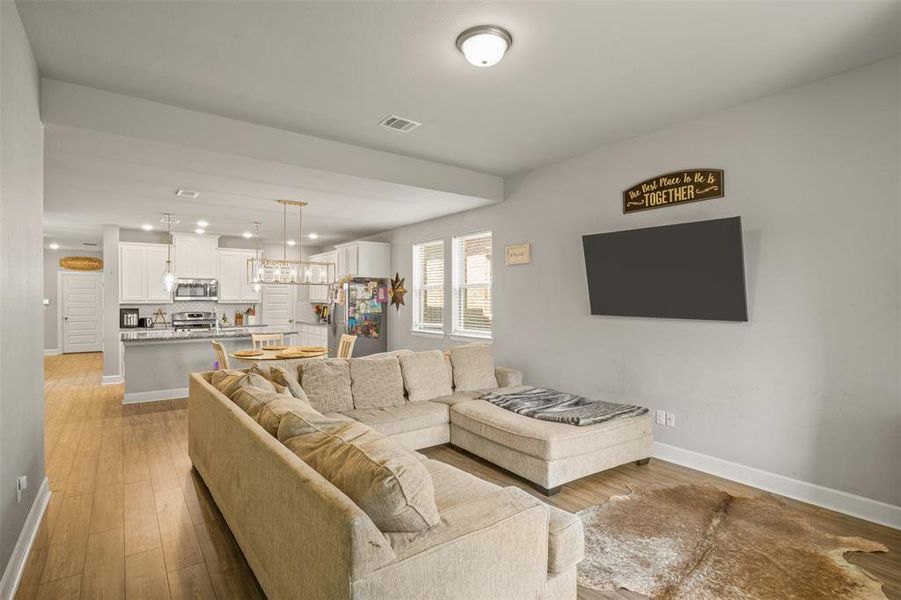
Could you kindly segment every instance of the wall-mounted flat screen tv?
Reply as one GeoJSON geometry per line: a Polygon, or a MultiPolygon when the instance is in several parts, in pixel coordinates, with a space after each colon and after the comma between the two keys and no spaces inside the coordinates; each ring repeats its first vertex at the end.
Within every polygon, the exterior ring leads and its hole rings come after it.
{"type": "Polygon", "coordinates": [[[591,313],[597,315],[736,321],[748,321],[744,269],[741,218],[735,217],[682,224],[588,235],[583,236],[583,240],[591,313]]]}

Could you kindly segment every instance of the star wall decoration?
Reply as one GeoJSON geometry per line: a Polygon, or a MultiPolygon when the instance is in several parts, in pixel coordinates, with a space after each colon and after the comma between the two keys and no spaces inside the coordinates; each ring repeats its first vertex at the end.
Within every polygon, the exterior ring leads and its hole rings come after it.
{"type": "Polygon", "coordinates": [[[401,278],[397,272],[395,276],[391,281],[391,286],[389,290],[391,305],[395,306],[397,311],[399,312],[401,305],[405,305],[404,298],[407,291],[404,287],[405,278],[401,278]]]}

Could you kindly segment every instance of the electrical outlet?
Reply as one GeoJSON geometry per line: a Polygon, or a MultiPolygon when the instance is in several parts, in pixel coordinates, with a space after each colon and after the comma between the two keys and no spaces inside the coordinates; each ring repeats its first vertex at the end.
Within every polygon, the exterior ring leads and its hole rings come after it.
{"type": "Polygon", "coordinates": [[[656,424],[658,425],[665,426],[667,419],[667,413],[662,410],[656,410],[656,424]]]}
{"type": "Polygon", "coordinates": [[[17,503],[20,503],[22,498],[22,493],[27,487],[27,475],[22,475],[17,478],[17,503]]]}
{"type": "Polygon", "coordinates": [[[675,415],[672,413],[667,413],[666,416],[666,426],[674,428],[675,426],[675,415]]]}

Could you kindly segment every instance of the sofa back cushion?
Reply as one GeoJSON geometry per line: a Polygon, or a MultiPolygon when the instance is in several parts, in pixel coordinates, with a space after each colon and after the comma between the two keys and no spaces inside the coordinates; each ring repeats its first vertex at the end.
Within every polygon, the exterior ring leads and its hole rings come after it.
{"type": "Polygon", "coordinates": [[[392,356],[377,358],[353,358],[349,360],[353,404],[355,408],[373,408],[399,406],[404,405],[404,384],[400,366],[397,358],[392,356]]]}
{"type": "Polygon", "coordinates": [[[282,418],[277,433],[278,439],[300,458],[338,488],[363,510],[382,532],[414,532],[424,530],[438,523],[439,517],[431,476],[414,453],[406,450],[391,439],[360,423],[346,417],[317,415],[308,408],[290,412],[282,418]]]}
{"type": "Polygon", "coordinates": [[[353,399],[351,389],[351,381],[349,363],[344,359],[316,359],[307,361],[303,364],[301,385],[309,400],[312,407],[321,413],[332,412],[343,412],[353,409],[353,399]]]}
{"type": "Polygon", "coordinates": [[[449,353],[453,369],[453,377],[455,389],[459,391],[471,391],[498,387],[495,370],[491,344],[469,344],[450,348],[449,353]]]}
{"type": "Polygon", "coordinates": [[[252,386],[245,386],[237,390],[232,399],[234,403],[265,429],[271,435],[275,436],[282,417],[287,413],[293,410],[306,409],[313,410],[309,403],[294,397],[277,392],[263,390],[252,386]]]}
{"type": "Polygon", "coordinates": [[[451,379],[447,370],[444,354],[439,350],[433,350],[424,352],[408,353],[399,356],[404,385],[407,391],[408,399],[412,402],[431,400],[438,397],[447,396],[452,393],[451,379]]]}
{"type": "Polygon", "coordinates": [[[238,370],[224,369],[213,372],[210,381],[213,386],[227,397],[232,398],[239,389],[246,386],[252,386],[266,391],[275,392],[275,387],[266,378],[257,373],[249,373],[238,370]]]}

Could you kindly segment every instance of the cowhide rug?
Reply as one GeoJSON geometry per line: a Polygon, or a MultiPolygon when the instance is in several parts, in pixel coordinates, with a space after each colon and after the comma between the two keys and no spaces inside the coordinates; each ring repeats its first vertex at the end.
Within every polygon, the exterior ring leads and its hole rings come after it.
{"type": "Polygon", "coordinates": [[[850,551],[888,552],[883,544],[857,537],[838,537],[816,530],[802,515],[767,494],[754,498],[736,497],[706,485],[684,485],[611,498],[607,503],[580,511],[585,528],[585,558],[578,567],[578,584],[594,590],[612,590],[623,588],[657,599],[676,600],[770,599],[839,600],[884,599],[881,584],[861,569],[845,561],[843,554],[850,551]]]}

